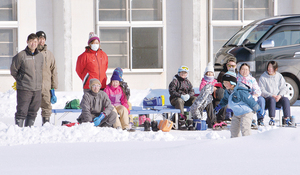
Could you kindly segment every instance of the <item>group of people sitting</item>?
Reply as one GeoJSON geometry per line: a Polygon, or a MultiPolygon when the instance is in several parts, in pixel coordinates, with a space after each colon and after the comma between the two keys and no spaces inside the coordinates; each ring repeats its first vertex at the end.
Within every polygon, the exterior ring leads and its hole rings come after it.
{"type": "MultiPolygon", "coordinates": [[[[287,89],[284,77],[278,72],[278,63],[275,61],[269,61],[265,72],[261,76],[258,84],[254,76],[253,78],[250,72],[250,65],[246,63],[241,64],[238,71],[236,69],[237,66],[235,57],[230,57],[224,65],[222,70],[219,74],[217,79],[214,78],[214,69],[210,62],[205,70],[199,89],[201,91],[208,83],[214,87],[211,93],[213,101],[205,106],[207,114],[207,123],[209,128],[214,128],[217,126],[222,126],[227,125],[224,121],[229,112],[226,112],[228,107],[233,111],[233,115],[231,118],[231,125],[230,129],[231,133],[231,137],[238,137],[241,131],[243,136],[250,135],[251,133],[251,125],[253,122],[253,114],[256,113],[258,126],[264,126],[264,121],[265,111],[267,108],[270,119],[269,125],[274,125],[275,112],[276,108],[283,108],[283,116],[282,121],[283,125],[292,125],[291,118],[289,99],[285,96],[287,93],[287,89]]],[[[191,106],[196,100],[195,94],[191,82],[187,79],[189,71],[188,66],[181,66],[178,70],[178,74],[174,76],[173,80],[169,85],[170,101],[172,105],[181,110],[181,114],[179,120],[180,128],[185,128],[189,126],[182,126],[189,122],[183,122],[186,118],[184,115],[184,106],[191,106]]]]}

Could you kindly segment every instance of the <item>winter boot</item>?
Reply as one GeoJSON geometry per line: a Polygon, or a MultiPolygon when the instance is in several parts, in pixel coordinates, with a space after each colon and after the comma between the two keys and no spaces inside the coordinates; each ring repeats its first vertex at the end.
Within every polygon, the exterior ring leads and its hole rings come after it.
{"type": "Polygon", "coordinates": [[[69,121],[62,121],[62,124],[61,125],[63,126],[68,124],[72,122],[69,121]]]}
{"type": "Polygon", "coordinates": [[[157,121],[152,121],[151,123],[152,131],[156,132],[156,131],[160,130],[158,129],[158,125],[157,121]]]}
{"type": "Polygon", "coordinates": [[[256,122],[257,121],[253,119],[251,124],[251,128],[256,128],[257,127],[256,122]]]}
{"type": "Polygon", "coordinates": [[[24,121],[24,119],[15,119],[15,124],[20,127],[23,127],[24,121]]]}
{"type": "Polygon", "coordinates": [[[185,120],[178,120],[178,130],[187,130],[186,124],[185,120]]]}
{"type": "Polygon", "coordinates": [[[291,126],[292,124],[292,123],[289,117],[283,117],[282,120],[282,125],[285,126],[291,126]]]}
{"type": "Polygon", "coordinates": [[[144,123],[144,131],[150,131],[150,123],[147,119],[144,123]]]}
{"type": "Polygon", "coordinates": [[[275,122],[274,117],[270,117],[269,125],[274,126],[275,124],[275,122]]]}
{"type": "Polygon", "coordinates": [[[35,119],[26,119],[25,122],[25,127],[30,127],[34,125],[35,119]]]}
{"type": "Polygon", "coordinates": [[[258,126],[264,126],[263,119],[262,117],[261,119],[259,119],[257,120],[258,126]]]}
{"type": "Polygon", "coordinates": [[[188,119],[187,122],[188,131],[189,130],[195,130],[194,126],[193,125],[193,120],[192,119],[188,119]]]}
{"type": "Polygon", "coordinates": [[[42,117],[42,124],[43,126],[46,122],[50,122],[50,118],[48,117],[42,117]]]}

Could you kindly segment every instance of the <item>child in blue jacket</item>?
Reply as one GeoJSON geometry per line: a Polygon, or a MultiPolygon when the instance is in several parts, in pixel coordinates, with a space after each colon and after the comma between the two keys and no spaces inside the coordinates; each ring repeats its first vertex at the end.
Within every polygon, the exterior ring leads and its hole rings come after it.
{"type": "Polygon", "coordinates": [[[255,111],[263,115],[264,112],[255,100],[250,93],[250,88],[246,85],[242,83],[237,83],[236,73],[230,70],[223,75],[223,84],[226,89],[224,95],[219,104],[215,109],[216,113],[223,107],[228,104],[232,110],[234,114],[232,118],[230,131],[231,133],[231,138],[238,137],[240,136],[240,130],[243,136],[251,135],[251,125],[253,114],[255,111]]]}

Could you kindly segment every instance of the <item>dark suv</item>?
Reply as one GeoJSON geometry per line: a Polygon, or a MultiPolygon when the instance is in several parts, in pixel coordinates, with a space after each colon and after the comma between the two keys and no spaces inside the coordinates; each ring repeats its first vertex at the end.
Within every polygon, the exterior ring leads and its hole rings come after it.
{"type": "Polygon", "coordinates": [[[239,31],[225,43],[217,53],[215,59],[215,70],[217,75],[222,69],[224,64],[230,56],[235,56],[237,60],[237,70],[242,63],[247,62],[251,68],[251,74],[258,80],[260,76],[266,69],[267,62],[273,60],[277,62],[279,66],[278,70],[284,77],[289,90],[288,99],[289,97],[291,105],[295,103],[299,96],[300,78],[300,15],[285,15],[281,16],[277,16],[269,18],[257,20],[246,26],[239,31]]]}

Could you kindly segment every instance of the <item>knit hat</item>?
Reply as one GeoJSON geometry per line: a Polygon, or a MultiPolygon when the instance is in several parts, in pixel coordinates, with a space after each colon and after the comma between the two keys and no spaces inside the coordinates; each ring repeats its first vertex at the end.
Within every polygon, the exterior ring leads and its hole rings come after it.
{"type": "Polygon", "coordinates": [[[43,36],[45,39],[46,41],[46,36],[45,32],[41,31],[37,31],[39,32],[36,32],[36,34],[38,37],[43,36]]]}
{"type": "Polygon", "coordinates": [[[178,72],[179,73],[183,71],[187,72],[188,73],[189,72],[189,68],[187,66],[183,65],[179,67],[178,72]]]}
{"type": "Polygon", "coordinates": [[[93,32],[90,32],[89,35],[88,46],[90,43],[91,42],[96,39],[100,42],[100,40],[98,36],[96,36],[98,35],[93,32]]]}
{"type": "Polygon", "coordinates": [[[89,84],[89,88],[91,89],[93,85],[98,84],[101,86],[102,86],[99,80],[95,78],[91,78],[93,79],[90,79],[89,84]]]}
{"type": "Polygon", "coordinates": [[[237,62],[236,57],[232,56],[230,56],[229,58],[228,56],[227,63],[231,62],[235,62],[236,63],[237,62]]]}
{"type": "Polygon", "coordinates": [[[119,67],[117,67],[114,71],[114,72],[118,72],[119,75],[122,80],[123,73],[123,70],[119,67]]]}
{"type": "Polygon", "coordinates": [[[114,71],[112,77],[111,76],[111,81],[115,80],[122,81],[122,79],[120,77],[119,73],[116,71],[114,71]]]}
{"type": "Polygon", "coordinates": [[[237,85],[237,82],[236,73],[234,72],[234,68],[230,68],[229,71],[224,74],[222,78],[222,84],[224,80],[225,81],[229,81],[231,83],[229,84],[236,85],[237,85]]]}
{"type": "Polygon", "coordinates": [[[205,69],[204,75],[208,72],[213,72],[214,74],[214,68],[212,64],[212,62],[209,62],[206,68],[205,69]]]}

